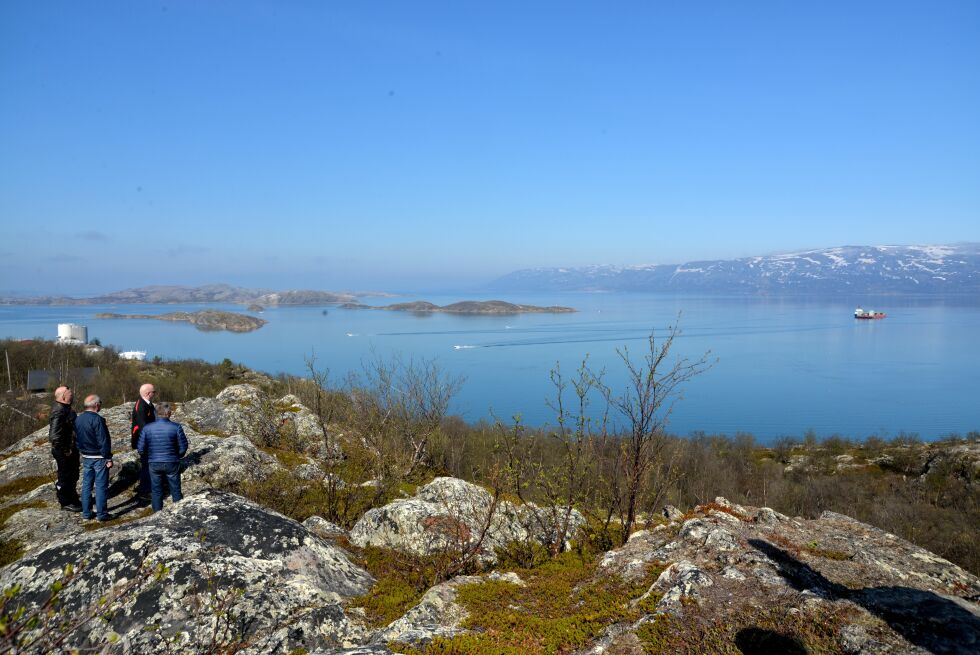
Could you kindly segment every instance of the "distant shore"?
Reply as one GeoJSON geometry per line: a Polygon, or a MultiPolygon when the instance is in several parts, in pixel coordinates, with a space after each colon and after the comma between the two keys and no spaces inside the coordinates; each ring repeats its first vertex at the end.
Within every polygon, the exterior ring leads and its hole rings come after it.
{"type": "Polygon", "coordinates": [[[398,311],[418,313],[438,313],[484,315],[507,315],[531,313],[573,313],[578,310],[570,307],[556,306],[541,306],[517,304],[496,300],[488,301],[464,301],[441,306],[425,301],[419,301],[379,306],[374,306],[358,303],[344,303],[339,306],[343,309],[360,309],[398,311]]]}

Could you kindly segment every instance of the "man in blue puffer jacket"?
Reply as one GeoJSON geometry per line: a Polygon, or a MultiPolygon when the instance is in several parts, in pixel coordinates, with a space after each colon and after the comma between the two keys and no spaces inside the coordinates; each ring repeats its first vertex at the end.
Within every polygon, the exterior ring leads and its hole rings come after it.
{"type": "Polygon", "coordinates": [[[173,503],[182,500],[180,469],[180,459],[185,455],[188,448],[188,442],[181,425],[170,420],[171,408],[169,403],[157,403],[155,407],[156,420],[148,424],[139,431],[137,450],[149,465],[152,508],[154,512],[161,511],[163,504],[163,484],[165,478],[169,486],[173,503]]]}

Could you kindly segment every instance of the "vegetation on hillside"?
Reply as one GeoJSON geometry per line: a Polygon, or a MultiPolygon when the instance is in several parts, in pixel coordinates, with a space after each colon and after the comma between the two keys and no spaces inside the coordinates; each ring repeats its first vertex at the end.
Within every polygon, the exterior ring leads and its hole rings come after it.
{"type": "MultiPolygon", "coordinates": [[[[661,507],[668,503],[684,509],[724,496],[734,502],[770,507],[785,514],[814,517],[827,510],[843,513],[905,538],[976,573],[980,571],[980,481],[972,460],[943,455],[955,446],[980,442],[980,432],[929,444],[907,435],[890,439],[783,439],[766,448],[747,434],[671,436],[663,417],[675,398],[651,395],[664,392],[663,376],[694,373],[711,363],[704,359],[679,363],[667,357],[670,334],[662,341],[652,341],[640,360],[625,359],[636,385],[617,397],[585,363],[572,376],[553,370],[555,423],[551,428],[528,428],[519,421],[469,424],[447,413],[450,401],[460,384],[432,362],[407,360],[378,361],[334,384],[312,356],[306,377],[260,375],[227,360],[217,365],[194,360],[140,362],[121,360],[109,347],[99,354],[41,341],[0,343],[9,354],[13,381],[25,381],[28,368],[63,371],[62,380],[76,387],[76,399],[94,391],[109,405],[134,400],[140,383],[154,382],[160,399],[176,401],[215,395],[230,384],[252,382],[266,389],[270,398],[293,393],[318,417],[323,432],[319,443],[307,443],[281,431],[290,427],[272,420],[261,445],[286,465],[286,471],[261,482],[243,485],[239,492],[299,521],[316,514],[349,529],[365,511],[407,494],[437,475],[450,475],[482,484],[504,499],[578,508],[589,520],[588,536],[598,551],[622,544],[630,532],[658,520],[661,507]],[[95,365],[101,372],[90,385],[76,384],[68,370],[95,365]],[[316,464],[324,475],[313,481],[294,472],[300,463],[316,464]],[[627,431],[609,429],[616,411],[627,431]]],[[[0,415],[0,445],[6,446],[45,424],[51,398],[30,396],[21,388],[4,395],[0,415]]],[[[557,535],[568,529],[568,515],[558,512],[549,518],[557,535]]]]}

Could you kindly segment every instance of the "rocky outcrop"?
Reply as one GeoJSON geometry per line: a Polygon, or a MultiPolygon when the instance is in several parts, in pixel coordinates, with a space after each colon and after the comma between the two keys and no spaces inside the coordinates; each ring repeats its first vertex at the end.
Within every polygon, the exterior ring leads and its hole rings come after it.
{"type": "MultiPolygon", "coordinates": [[[[189,450],[183,461],[182,488],[185,495],[208,489],[236,489],[238,485],[266,477],[280,466],[274,458],[260,451],[247,439],[241,436],[222,438],[198,434],[188,429],[189,450]]],[[[21,495],[0,499],[0,509],[15,510],[0,527],[0,538],[18,541],[28,554],[57,540],[84,533],[85,527],[77,514],[61,511],[56,503],[53,483],[43,483],[21,495]]],[[[110,471],[109,512],[118,515],[135,515],[139,510],[128,491],[138,478],[137,453],[129,448],[127,443],[127,450],[114,455],[115,467],[110,471]]],[[[11,458],[11,467],[21,471],[31,470],[20,460],[34,461],[38,456],[33,450],[11,458]]],[[[47,459],[41,458],[46,471],[54,464],[46,448],[41,448],[47,459]]]]}
{"type": "MultiPolygon", "coordinates": [[[[5,491],[0,497],[0,511],[8,516],[0,526],[0,539],[17,541],[27,554],[58,540],[84,534],[85,528],[77,514],[60,511],[55,496],[53,485],[56,469],[47,440],[47,428],[43,428],[16,443],[0,454],[0,487],[5,491]]],[[[185,495],[208,489],[235,490],[242,484],[261,480],[280,468],[278,460],[262,451],[249,439],[239,434],[226,437],[202,434],[186,423],[184,427],[190,447],[183,461],[182,488],[185,495]]],[[[112,514],[133,517],[141,511],[129,492],[136,482],[138,474],[138,454],[130,448],[130,419],[133,403],[103,410],[114,446],[114,467],[110,470],[109,509],[112,514]]],[[[222,402],[215,399],[197,399],[198,416],[206,416],[200,407],[222,402]]],[[[238,385],[252,390],[252,385],[238,385]]]]}
{"type": "Polygon", "coordinates": [[[203,331],[227,331],[241,333],[257,330],[268,322],[263,319],[239,313],[214,310],[202,310],[194,312],[173,312],[161,314],[134,314],[100,313],[95,314],[95,319],[150,319],[177,322],[188,322],[203,331]]]}
{"type": "Polygon", "coordinates": [[[814,521],[787,517],[767,508],[740,507],[719,497],[714,503],[696,509],[695,516],[684,521],[676,520],[633,535],[625,546],[605,554],[600,563],[600,570],[639,581],[652,564],[667,565],[648,593],[657,598],[654,613],[631,626],[613,628],[588,652],[603,653],[636,642],[636,632],[658,614],[676,617],[695,615],[722,622],[757,615],[761,609],[777,606],[812,617],[845,616],[840,633],[842,653],[975,653],[980,645],[980,580],[957,566],[895,536],[839,514],[827,512],[814,521]]]}
{"type": "Polygon", "coordinates": [[[289,434],[305,446],[310,454],[320,457],[341,457],[342,453],[336,441],[332,441],[328,452],[320,423],[315,414],[294,395],[287,395],[277,399],[269,397],[261,387],[250,384],[240,384],[227,387],[214,398],[203,397],[179,403],[174,413],[174,420],[190,425],[199,432],[219,435],[242,434],[261,444],[271,432],[289,434]]]}
{"type": "Polygon", "coordinates": [[[367,638],[366,628],[346,616],[341,605],[346,598],[366,592],[374,581],[368,573],[351,563],[344,551],[323,540],[296,522],[227,492],[209,491],[191,496],[153,516],[107,531],[100,531],[58,542],[0,571],[0,586],[21,585],[13,603],[31,609],[46,601],[50,586],[61,577],[67,565],[80,565],[78,576],[65,585],[60,602],[67,613],[77,615],[97,606],[101,597],[110,599],[114,610],[106,623],[95,619],[77,628],[64,645],[70,648],[108,645],[106,653],[177,653],[191,644],[246,643],[243,653],[286,653],[302,647],[308,651],[356,646],[367,638]]]}
{"type": "Polygon", "coordinates": [[[493,502],[492,495],[486,489],[460,479],[441,477],[420,488],[414,497],[396,501],[367,512],[352,529],[350,535],[351,542],[361,547],[371,545],[391,548],[421,556],[447,550],[474,548],[478,550],[480,559],[486,563],[496,561],[495,551],[513,542],[551,544],[557,537],[555,526],[564,524],[564,513],[568,511],[569,530],[565,538],[570,540],[585,521],[579,512],[562,508],[542,508],[531,504],[519,505],[506,501],[493,502]]]}

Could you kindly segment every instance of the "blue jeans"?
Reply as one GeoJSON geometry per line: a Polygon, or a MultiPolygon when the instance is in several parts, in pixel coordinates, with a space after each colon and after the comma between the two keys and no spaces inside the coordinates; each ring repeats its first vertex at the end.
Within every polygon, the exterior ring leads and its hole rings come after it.
{"type": "Polygon", "coordinates": [[[91,511],[91,497],[93,482],[95,487],[96,513],[97,520],[107,520],[108,516],[107,507],[108,471],[105,458],[92,458],[82,457],[83,475],[81,489],[82,516],[86,519],[92,518],[91,511]]]}
{"type": "Polygon", "coordinates": [[[180,462],[150,462],[149,467],[151,490],[151,501],[153,512],[160,511],[163,506],[163,484],[165,478],[169,486],[173,503],[182,500],[180,469],[180,462]]]}

